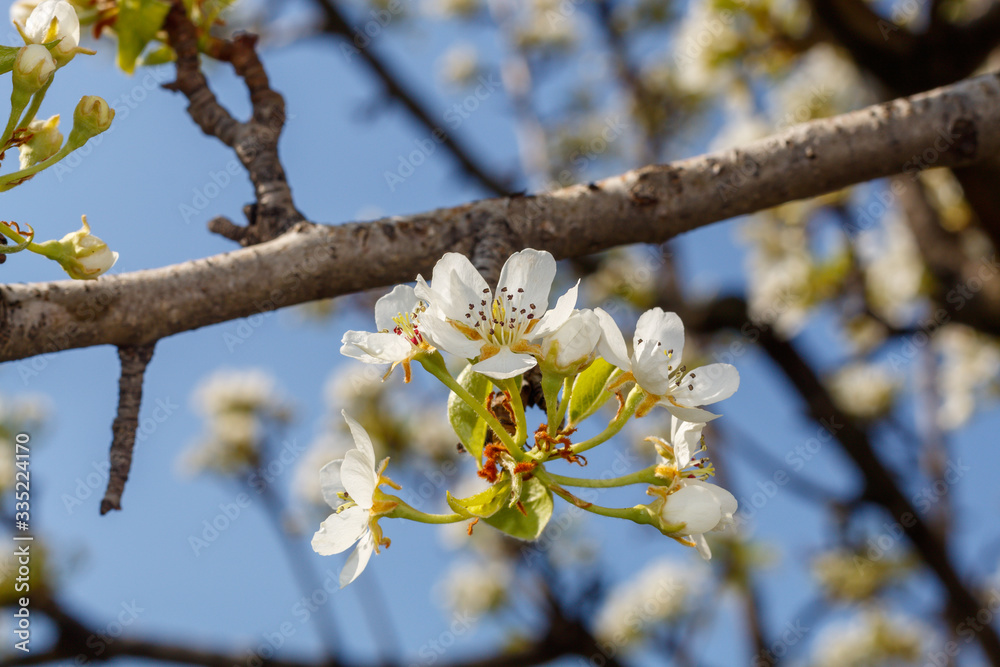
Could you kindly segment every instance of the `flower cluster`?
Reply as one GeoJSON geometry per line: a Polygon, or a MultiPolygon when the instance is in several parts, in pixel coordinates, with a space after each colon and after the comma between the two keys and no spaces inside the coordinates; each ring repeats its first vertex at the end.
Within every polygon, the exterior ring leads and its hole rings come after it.
{"type": "MultiPolygon", "coordinates": [[[[59,129],[60,115],[43,120],[35,117],[58,71],[70,63],[77,54],[94,52],[80,47],[81,23],[75,6],[65,0],[33,0],[13,3],[10,16],[25,45],[19,48],[3,47],[15,53],[13,63],[4,71],[10,71],[13,81],[9,118],[0,141],[0,155],[13,148],[19,151],[19,170],[0,176],[0,191],[6,191],[24,183],[86,144],[91,138],[109,129],[115,114],[104,99],[96,96],[83,96],[75,109],[72,128],[65,140],[59,129]]],[[[82,228],[59,239],[36,243],[33,229],[28,225],[26,233],[15,223],[0,223],[0,253],[9,254],[26,250],[56,260],[73,279],[95,279],[115,265],[118,255],[110,250],[104,241],[92,234],[84,216],[82,228]],[[6,243],[7,237],[15,242],[12,246],[6,243]]]]}
{"type": "Polygon", "coordinates": [[[708,481],[715,472],[703,448],[703,426],[718,416],[704,407],[730,397],[739,385],[739,374],[732,365],[715,363],[695,368],[684,362],[684,327],[678,315],[654,308],[639,316],[630,350],[616,321],[602,309],[577,308],[578,284],[551,303],[557,263],[548,252],[526,249],[511,256],[502,268],[495,291],[464,255],[449,252],[435,265],[429,282],[417,275],[415,287],[399,285],[375,304],[376,332],[347,331],[340,352],[367,364],[379,364],[403,368],[405,383],[411,382],[414,362],[449,388],[448,418],[463,451],[472,457],[486,489],[463,498],[445,493],[450,514],[427,514],[380,490],[381,485],[396,487],[384,474],[388,459],[376,466],[369,434],[345,414],[358,448],[321,469],[322,496],[336,509],[313,539],[314,550],[327,556],[359,543],[340,578],[343,585],[355,579],[372,553],[389,544],[377,524],[379,518],[404,518],[427,523],[469,522],[468,531],[481,521],[517,539],[536,540],[552,515],[555,495],[589,513],[647,524],[710,559],[711,553],[705,534],[732,526],[737,503],[731,493],[708,481]],[[660,407],[672,416],[669,437],[646,437],[659,456],[655,464],[619,477],[582,478],[562,475],[548,469],[561,462],[586,466],[585,452],[614,438],[632,418],[640,418],[660,407]],[[566,487],[598,489],[642,484],[654,501],[624,508],[602,506],[574,495],[566,487]],[[614,396],[619,410],[595,436],[579,439],[575,433],[614,396]],[[546,414],[546,422],[530,429],[521,389],[526,382],[546,414]],[[445,365],[442,351],[468,363],[456,378],[445,365]]]}

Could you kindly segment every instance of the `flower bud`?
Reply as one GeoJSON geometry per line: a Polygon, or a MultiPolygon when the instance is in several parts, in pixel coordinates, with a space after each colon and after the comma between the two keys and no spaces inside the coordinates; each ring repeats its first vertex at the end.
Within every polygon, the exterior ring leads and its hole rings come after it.
{"type": "Polygon", "coordinates": [[[56,153],[61,148],[63,141],[63,136],[58,128],[59,114],[43,121],[35,120],[28,125],[29,139],[19,147],[20,157],[20,168],[25,169],[47,159],[56,153]]]}
{"type": "Polygon", "coordinates": [[[542,366],[544,370],[549,370],[561,375],[570,375],[581,371],[591,364],[597,356],[597,346],[602,334],[600,323],[596,315],[591,310],[575,310],[561,327],[542,340],[542,366]]]}
{"type": "Polygon", "coordinates": [[[733,514],[737,508],[737,501],[730,492],[718,486],[697,480],[684,480],[681,488],[667,496],[660,510],[660,517],[665,525],[686,524],[680,532],[686,535],[698,535],[715,530],[722,530],[733,523],[733,514]]]}
{"type": "Polygon", "coordinates": [[[30,44],[21,48],[16,55],[12,74],[15,90],[23,95],[31,96],[44,86],[50,79],[56,68],[55,62],[47,47],[37,44],[30,44]]]}
{"type": "Polygon", "coordinates": [[[55,257],[71,277],[75,279],[95,279],[110,269],[116,262],[119,256],[117,252],[112,252],[104,241],[90,233],[90,227],[84,215],[82,229],[64,236],[58,243],[62,248],[61,257],[55,257]]]}
{"type": "Polygon", "coordinates": [[[110,126],[115,114],[104,99],[98,96],[87,95],[82,97],[74,112],[74,125],[69,137],[69,143],[76,149],[94,136],[107,130],[110,126]]]}
{"type": "Polygon", "coordinates": [[[59,40],[58,44],[54,46],[52,53],[57,66],[61,67],[70,61],[77,52],[80,38],[80,26],[78,17],[72,5],[65,0],[43,0],[29,15],[22,31],[22,35],[27,43],[40,45],[59,40]]]}

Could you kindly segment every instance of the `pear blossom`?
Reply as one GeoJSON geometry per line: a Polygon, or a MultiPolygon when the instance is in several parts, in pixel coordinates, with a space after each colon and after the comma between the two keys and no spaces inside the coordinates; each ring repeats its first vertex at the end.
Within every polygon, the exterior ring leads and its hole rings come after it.
{"type": "Polygon", "coordinates": [[[373,333],[350,330],[343,335],[341,353],[366,363],[375,364],[391,364],[388,374],[398,365],[403,365],[406,383],[411,379],[410,363],[417,355],[433,349],[424,339],[420,329],[419,318],[425,308],[411,286],[399,285],[375,303],[375,320],[378,331],[373,333]]]}
{"type": "Polygon", "coordinates": [[[647,396],[636,410],[636,416],[642,417],[656,404],[662,405],[673,415],[682,420],[694,422],[707,422],[719,416],[698,407],[720,401],[732,395],[739,386],[739,374],[734,366],[723,363],[713,363],[690,372],[682,362],[684,342],[683,324],[675,313],[665,312],[657,307],[642,314],[637,323],[633,341],[633,354],[628,357],[624,339],[610,315],[598,308],[594,311],[600,320],[605,341],[602,354],[607,361],[624,371],[612,384],[612,389],[628,381],[635,381],[647,396]]]}
{"type": "Polygon", "coordinates": [[[52,49],[52,54],[58,66],[65,65],[77,52],[80,39],[80,25],[78,17],[72,5],[65,0],[44,0],[33,9],[22,27],[18,25],[26,42],[30,44],[44,44],[57,40],[61,41],[52,49]]]}
{"type": "Polygon", "coordinates": [[[542,354],[536,330],[550,332],[557,330],[571,316],[576,300],[576,288],[569,290],[552,311],[547,312],[549,294],[556,270],[555,260],[549,252],[527,249],[512,255],[502,268],[496,296],[465,255],[447,252],[435,265],[430,286],[421,276],[417,278],[416,295],[429,304],[421,319],[424,336],[435,346],[457,356],[478,360],[472,365],[475,371],[496,379],[512,378],[536,366],[534,355],[542,354]]]}
{"type": "Polygon", "coordinates": [[[330,462],[320,470],[321,494],[335,511],[322,524],[311,540],[312,548],[321,555],[331,555],[343,552],[351,546],[357,544],[342,570],[339,579],[341,589],[354,581],[366,567],[373,552],[378,553],[380,547],[389,547],[390,540],[384,537],[377,521],[396,507],[397,503],[385,498],[379,488],[383,483],[398,489],[396,484],[383,475],[389,458],[376,465],[373,445],[368,434],[360,424],[342,412],[356,445],[343,458],[330,462]]]}
{"type": "Polygon", "coordinates": [[[697,479],[685,478],[680,480],[673,492],[666,496],[660,508],[660,518],[664,525],[672,525],[683,524],[683,529],[669,535],[689,546],[694,546],[705,560],[711,559],[711,551],[703,533],[723,531],[734,523],[733,515],[738,507],[737,499],[728,491],[719,486],[697,479]]]}
{"type": "Polygon", "coordinates": [[[584,309],[575,311],[556,329],[551,331],[545,318],[536,333],[541,339],[541,358],[542,368],[563,375],[570,375],[581,372],[592,363],[598,355],[598,346],[602,338],[601,322],[592,310],[584,309]]]}

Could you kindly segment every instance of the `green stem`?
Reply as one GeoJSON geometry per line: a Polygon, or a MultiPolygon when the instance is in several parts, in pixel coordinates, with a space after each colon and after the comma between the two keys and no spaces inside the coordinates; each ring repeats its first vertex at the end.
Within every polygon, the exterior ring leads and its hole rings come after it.
{"type": "Polygon", "coordinates": [[[558,428],[558,424],[559,404],[558,399],[559,389],[562,384],[562,379],[558,376],[542,372],[541,386],[546,407],[547,425],[547,432],[550,437],[554,437],[558,428]]]}
{"type": "Polygon", "coordinates": [[[512,407],[513,407],[516,426],[514,438],[518,451],[522,451],[522,449],[527,440],[527,424],[525,411],[521,397],[520,385],[521,386],[520,376],[516,377],[500,381],[499,386],[504,389],[509,393],[512,407]]]}
{"type": "Polygon", "coordinates": [[[514,458],[520,460],[524,460],[524,454],[509,434],[492,414],[449,374],[439,353],[432,355],[423,356],[416,359],[427,371],[439,380],[472,408],[486,423],[500,439],[514,458]]]}
{"type": "MultiPolygon", "coordinates": [[[[572,394],[573,381],[571,377],[567,376],[563,382],[562,400],[559,403],[558,411],[556,415],[555,422],[558,425],[562,423],[566,413],[572,394]]],[[[550,431],[550,435],[554,435],[556,434],[550,431]]]]}
{"type": "Polygon", "coordinates": [[[536,470],[536,476],[552,491],[578,508],[598,515],[629,520],[639,524],[653,524],[654,520],[650,514],[644,507],[622,508],[610,508],[587,502],[577,497],[553,481],[551,473],[536,470]]]}
{"type": "Polygon", "coordinates": [[[34,94],[30,105],[18,124],[18,129],[26,128],[35,117],[46,94],[54,79],[54,74],[45,85],[34,94]]]}
{"type": "Polygon", "coordinates": [[[456,513],[450,514],[432,514],[423,512],[414,508],[395,496],[387,495],[385,499],[397,503],[397,505],[391,512],[386,515],[389,518],[400,518],[430,524],[446,524],[459,522],[469,518],[456,513]]]}
{"type": "Polygon", "coordinates": [[[547,477],[558,484],[567,486],[591,488],[610,488],[636,484],[665,485],[669,483],[665,480],[655,476],[655,465],[620,477],[601,479],[578,478],[554,474],[546,471],[547,477]]]}
{"type": "Polygon", "coordinates": [[[572,446],[572,451],[577,454],[586,451],[603,443],[618,433],[632,416],[645,395],[637,384],[631,391],[626,399],[625,405],[608,425],[604,431],[596,436],[572,446]]]}
{"type": "Polygon", "coordinates": [[[0,233],[8,238],[12,239],[16,243],[18,247],[24,248],[50,258],[52,256],[44,244],[39,244],[32,242],[28,242],[27,239],[16,232],[5,224],[0,223],[0,233]]]}
{"type": "Polygon", "coordinates": [[[67,141],[59,151],[47,159],[28,168],[0,177],[0,192],[10,190],[26,177],[32,176],[41,171],[53,165],[64,158],[76,148],[67,141]]]}

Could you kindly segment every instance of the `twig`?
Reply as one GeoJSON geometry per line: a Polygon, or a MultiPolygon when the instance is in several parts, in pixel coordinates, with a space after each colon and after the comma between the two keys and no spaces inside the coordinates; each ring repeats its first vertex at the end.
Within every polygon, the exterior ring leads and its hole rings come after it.
{"type": "Polygon", "coordinates": [[[174,0],[163,27],[176,54],[177,79],[164,88],[184,93],[189,101],[188,112],[204,133],[215,137],[234,150],[247,172],[255,190],[256,204],[247,210],[248,226],[240,228],[230,223],[223,235],[247,246],[274,239],[305,219],[295,207],[287,180],[278,155],[278,140],[285,121],[284,101],[280,94],[271,89],[266,73],[255,51],[256,37],[248,34],[237,35],[230,41],[211,38],[207,40],[206,53],[219,60],[229,62],[248,88],[252,109],[252,117],[244,122],[237,121],[217,100],[200,68],[197,30],[187,15],[182,0],[174,0]]]}
{"type": "MultiPolygon", "coordinates": [[[[405,87],[401,80],[370,46],[358,49],[361,59],[368,65],[372,72],[383,84],[386,94],[400,103],[416,121],[440,138],[442,144],[458,162],[464,171],[473,178],[490,193],[500,196],[510,195],[512,191],[511,179],[493,174],[472,156],[472,151],[467,147],[458,138],[441,127],[412,92],[405,87]]],[[[316,0],[326,18],[323,28],[324,32],[341,38],[350,43],[354,40],[355,34],[346,18],[337,6],[335,0],[316,0]]]]}
{"type": "Polygon", "coordinates": [[[136,346],[122,346],[118,349],[121,367],[118,408],[112,427],[113,438],[109,455],[110,467],[109,478],[106,491],[100,505],[100,514],[103,515],[112,510],[121,510],[121,498],[130,470],[138,425],[138,418],[141,402],[144,374],[153,354],[155,343],[136,346]]]}

